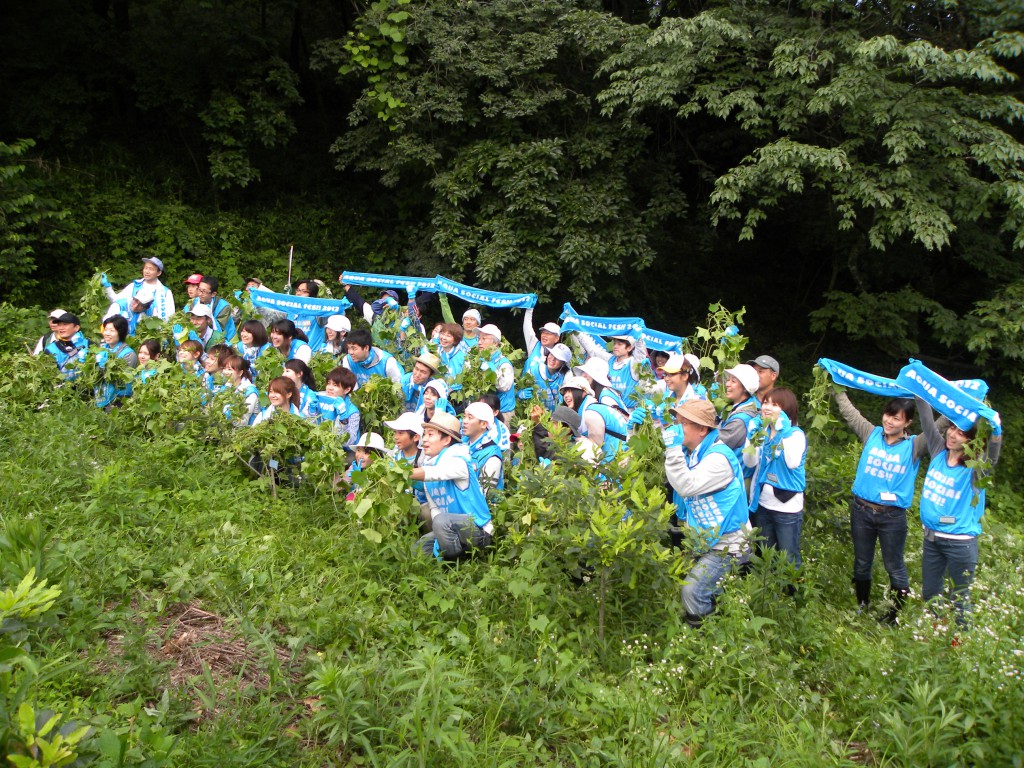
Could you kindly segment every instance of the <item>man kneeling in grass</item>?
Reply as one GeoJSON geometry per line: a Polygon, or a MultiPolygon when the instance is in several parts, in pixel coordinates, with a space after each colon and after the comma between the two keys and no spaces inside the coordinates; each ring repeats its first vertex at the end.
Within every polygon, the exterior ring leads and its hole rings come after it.
{"type": "Polygon", "coordinates": [[[490,543],[494,532],[490,511],[473,465],[468,446],[462,443],[461,426],[458,418],[448,413],[436,412],[431,420],[423,426],[422,448],[426,457],[424,466],[413,469],[411,475],[412,481],[423,481],[431,516],[431,532],[418,541],[425,554],[454,560],[470,549],[485,547],[490,543]]]}
{"type": "Polygon", "coordinates": [[[695,562],[682,588],[682,598],[688,624],[696,627],[714,610],[714,598],[721,593],[721,582],[737,561],[749,551],[747,536],[749,531],[747,503],[743,483],[743,474],[733,450],[719,441],[714,405],[705,400],[690,400],[671,409],[679,426],[665,431],[665,465],[667,478],[674,491],[673,499],[681,515],[685,512],[686,525],[697,531],[700,544],[695,562]]]}

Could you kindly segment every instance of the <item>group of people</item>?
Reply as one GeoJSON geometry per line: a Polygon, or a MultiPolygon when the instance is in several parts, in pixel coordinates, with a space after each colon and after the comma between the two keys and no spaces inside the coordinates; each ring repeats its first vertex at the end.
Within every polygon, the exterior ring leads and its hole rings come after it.
{"type": "MultiPolygon", "coordinates": [[[[696,355],[647,350],[636,334],[595,336],[582,332],[567,333],[554,321],[534,330],[532,307],[524,313],[525,362],[518,372],[504,351],[502,330],[469,307],[458,322],[439,322],[427,333],[420,320],[429,297],[417,296],[402,308],[393,289],[369,303],[348,285],[345,298],[372,329],[356,328],[345,314],[315,316],[259,309],[260,318],[244,318],[219,295],[215,277],[196,274],[183,281],[189,296],[184,309],[192,328],[175,328],[176,359],[213,391],[232,387],[245,402],[245,412],[228,415],[241,425],[259,425],[282,411],[316,422],[329,421],[354,456],[350,472],[363,470],[381,457],[408,463],[422,514],[424,552],[451,559],[488,545],[495,534],[490,508],[504,487],[504,470],[513,449],[513,417],[518,403],[535,424],[534,445],[542,462],[553,456],[549,425],[561,424],[598,474],[606,463],[629,461],[629,435],[646,421],[659,427],[665,444],[664,469],[676,508],[672,537],[695,539],[697,552],[681,593],[688,622],[698,626],[712,611],[727,573],[746,564],[755,548],[777,549],[800,570],[808,438],[799,426],[798,397],[778,383],[780,363],[767,354],[734,366],[705,387],[696,355]],[[401,395],[402,412],[385,421],[392,448],[379,433],[360,431],[361,417],[350,396],[375,377],[387,378],[401,395]],[[426,339],[406,371],[398,356],[374,343],[373,322],[393,310],[426,339]],[[458,395],[469,363],[493,374],[493,391],[472,402],[458,395]],[[337,363],[318,390],[309,362],[315,354],[333,356],[337,363]],[[259,368],[274,353],[285,359],[282,375],[261,383],[259,368]],[[257,382],[266,388],[265,406],[257,382]]],[[[978,478],[999,459],[1000,434],[990,436],[984,469],[967,467],[965,448],[974,433],[936,418],[924,399],[893,398],[884,409],[879,427],[861,415],[842,390],[835,394],[839,410],[864,446],[853,487],[850,520],[854,549],[853,583],[859,608],[869,606],[875,545],[879,543],[893,598],[883,620],[894,623],[910,591],[904,555],[908,516],[921,459],[931,456],[919,509],[925,532],[922,583],[925,600],[941,594],[945,577],[953,582],[955,602],[962,610],[978,558],[977,542],[985,501],[978,478]],[[911,435],[915,415],[919,415],[924,432],[911,435]]],[[[154,340],[138,340],[139,321],[147,316],[170,320],[176,308],[171,291],[160,282],[164,264],[146,257],[140,278],[116,293],[102,277],[112,303],[103,321],[100,351],[138,367],[137,386],[154,374],[151,362],[170,352],[154,340]]],[[[90,350],[77,316],[57,309],[49,315],[51,331],[38,342],[35,353],[51,355],[66,379],[90,350]]],[[[131,385],[106,392],[98,404],[108,407],[132,393],[131,385]]],[[[322,285],[310,280],[297,284],[296,296],[316,296],[322,285]]],[[[263,286],[251,277],[246,289],[263,286]]]]}

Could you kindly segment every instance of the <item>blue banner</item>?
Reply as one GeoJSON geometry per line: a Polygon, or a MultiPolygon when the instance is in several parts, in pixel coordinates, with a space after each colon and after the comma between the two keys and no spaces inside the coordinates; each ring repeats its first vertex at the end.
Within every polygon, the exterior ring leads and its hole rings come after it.
{"type": "Polygon", "coordinates": [[[683,340],[681,337],[653,330],[645,327],[642,331],[641,337],[646,347],[651,350],[661,351],[673,354],[682,354],[682,346],[683,340]]]}
{"type": "MultiPolygon", "coordinates": [[[[914,397],[913,393],[902,387],[893,379],[864,372],[831,359],[823,358],[818,360],[818,365],[828,372],[835,383],[851,388],[888,397],[914,397]]],[[[981,400],[987,395],[989,387],[985,380],[973,379],[952,381],[958,389],[976,399],[981,400]]]]}
{"type": "Polygon", "coordinates": [[[519,308],[531,308],[537,304],[537,295],[530,293],[508,293],[485,290],[468,286],[438,275],[435,279],[436,290],[455,296],[473,304],[502,309],[519,308]]]}
{"type": "Polygon", "coordinates": [[[276,293],[261,289],[251,289],[249,293],[254,306],[280,311],[285,313],[321,317],[342,314],[353,305],[346,299],[335,299],[302,297],[276,293]]]}
{"type": "Polygon", "coordinates": [[[1001,421],[998,413],[961,390],[954,384],[914,359],[900,371],[896,381],[899,385],[928,402],[933,408],[948,418],[960,429],[966,431],[972,428],[980,417],[992,423],[994,434],[1001,434],[1001,421]]]}
{"type": "Polygon", "coordinates": [[[436,278],[429,278],[398,276],[356,272],[344,271],[339,280],[344,284],[367,286],[399,290],[403,290],[412,295],[420,291],[430,292],[437,291],[436,278]]]}
{"type": "Polygon", "coordinates": [[[581,315],[572,308],[571,304],[567,302],[563,307],[561,318],[561,328],[563,332],[574,331],[579,331],[600,336],[627,335],[635,339],[640,339],[645,328],[644,321],[638,317],[602,317],[581,315]]]}

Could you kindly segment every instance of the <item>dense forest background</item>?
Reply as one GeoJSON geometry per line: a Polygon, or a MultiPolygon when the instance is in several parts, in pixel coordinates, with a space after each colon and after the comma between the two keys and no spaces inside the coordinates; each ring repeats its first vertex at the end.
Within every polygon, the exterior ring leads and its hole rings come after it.
{"type": "Polygon", "coordinates": [[[172,287],[194,270],[215,275],[231,287],[252,272],[278,290],[285,282],[288,246],[295,245],[297,275],[333,280],[343,269],[457,276],[486,288],[539,291],[545,318],[567,300],[596,314],[640,314],[652,327],[686,336],[701,319],[710,300],[748,309],[746,330],[758,350],[771,350],[791,365],[825,354],[892,372],[911,354],[950,374],[1020,377],[1024,372],[1022,325],[1024,208],[1021,83],[1024,11],[1017,2],[726,2],[383,0],[368,4],[337,0],[41,0],[0,5],[0,298],[20,304],[73,306],[86,276],[105,268],[116,282],[136,275],[141,251],[159,254],[172,287]]]}

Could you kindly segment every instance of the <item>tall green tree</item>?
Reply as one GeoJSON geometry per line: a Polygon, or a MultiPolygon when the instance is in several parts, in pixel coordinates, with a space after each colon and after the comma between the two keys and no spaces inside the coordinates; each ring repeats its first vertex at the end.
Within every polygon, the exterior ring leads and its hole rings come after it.
{"type": "Polygon", "coordinates": [[[345,76],[359,78],[365,89],[350,118],[352,126],[335,144],[340,167],[377,172],[386,187],[419,190],[418,203],[430,223],[431,243],[441,261],[479,284],[528,288],[545,294],[560,285],[582,300],[610,276],[649,265],[656,255],[648,236],[670,215],[685,211],[668,154],[650,152],[648,127],[602,116],[595,97],[606,83],[594,73],[627,29],[623,21],[591,9],[589,3],[559,1],[466,3],[381,0],[372,5],[353,34],[343,44],[323,47],[324,58],[337,64],[345,76]]]}

